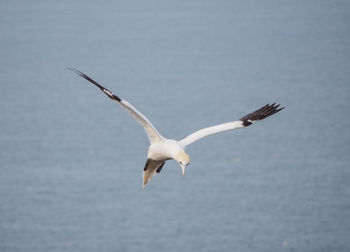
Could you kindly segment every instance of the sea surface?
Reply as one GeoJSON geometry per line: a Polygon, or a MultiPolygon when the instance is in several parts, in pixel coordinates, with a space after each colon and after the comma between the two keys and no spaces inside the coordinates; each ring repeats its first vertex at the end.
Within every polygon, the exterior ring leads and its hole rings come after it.
{"type": "Polygon", "coordinates": [[[350,251],[350,2],[341,0],[245,1],[220,0],[78,1],[17,0],[0,2],[0,252],[169,251],[173,252],[202,251],[263,251],[270,252],[291,251],[316,252],[350,251]],[[121,107],[84,79],[69,71],[66,67],[75,67],[131,103],[146,115],[165,137],[180,139],[201,128],[235,120],[268,103],[276,102],[286,106],[284,110],[250,127],[208,137],[187,147],[191,162],[183,178],[178,163],[169,160],[161,171],[142,190],[142,175],[149,143],[142,127],[121,107]]]}

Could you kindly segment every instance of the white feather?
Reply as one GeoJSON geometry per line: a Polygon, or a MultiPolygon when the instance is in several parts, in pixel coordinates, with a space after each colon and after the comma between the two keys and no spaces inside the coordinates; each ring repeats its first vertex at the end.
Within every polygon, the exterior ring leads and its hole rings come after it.
{"type": "Polygon", "coordinates": [[[160,172],[166,160],[173,159],[177,161],[181,167],[183,176],[184,175],[186,166],[190,163],[190,156],[185,151],[185,147],[200,139],[210,135],[251,125],[254,121],[263,119],[279,111],[284,108],[277,109],[279,105],[272,104],[268,104],[259,109],[254,112],[247,115],[236,121],[221,124],[199,130],[178,141],[171,139],[164,138],[153,125],[144,115],[128,102],[120,98],[83,73],[73,68],[68,68],[95,85],[101,89],[108,97],[117,102],[129,112],[144,128],[149,138],[150,144],[148,152],[147,161],[144,169],[143,178],[143,187],[153,177],[156,172],[160,172]]]}
{"type": "Polygon", "coordinates": [[[198,140],[199,140],[207,136],[230,130],[232,130],[243,127],[242,121],[238,120],[236,121],[230,122],[217,125],[210,127],[204,128],[193,133],[189,135],[185,138],[179,141],[182,146],[187,146],[198,140]]]}

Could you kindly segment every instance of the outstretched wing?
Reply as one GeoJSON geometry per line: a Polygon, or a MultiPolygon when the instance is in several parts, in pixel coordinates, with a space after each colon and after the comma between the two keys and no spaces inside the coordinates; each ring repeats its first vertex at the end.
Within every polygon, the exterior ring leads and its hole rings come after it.
{"type": "Polygon", "coordinates": [[[92,79],[88,76],[76,69],[72,68],[67,68],[70,70],[89,81],[90,82],[102,90],[108,97],[117,102],[121,105],[140,123],[145,129],[151,143],[161,140],[163,138],[156,128],[153,125],[146,117],[133,106],[128,102],[124,100],[117,96],[107,89],[102,86],[94,80],[92,79]]]}
{"type": "Polygon", "coordinates": [[[165,161],[156,161],[151,159],[147,159],[144,169],[143,176],[143,188],[149,182],[156,172],[159,173],[163,167],[165,163],[165,161]]]}
{"type": "Polygon", "coordinates": [[[265,118],[274,114],[283,109],[277,107],[281,106],[274,103],[270,105],[268,104],[264,106],[252,113],[248,114],[236,121],[225,123],[210,127],[199,130],[188,136],[179,142],[184,146],[189,145],[198,140],[207,136],[225,131],[232,130],[243,127],[249,126],[254,122],[265,118]]]}

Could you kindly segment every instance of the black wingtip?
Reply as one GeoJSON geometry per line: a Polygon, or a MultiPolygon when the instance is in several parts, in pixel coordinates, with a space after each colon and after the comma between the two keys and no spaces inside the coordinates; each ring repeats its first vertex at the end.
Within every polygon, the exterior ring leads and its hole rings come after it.
{"type": "Polygon", "coordinates": [[[247,120],[243,120],[243,123],[242,123],[244,127],[250,126],[252,123],[252,122],[247,120]]]}
{"type": "Polygon", "coordinates": [[[80,71],[72,67],[68,67],[67,69],[71,71],[84,78],[98,87],[102,90],[103,88],[101,85],[91,78],[80,71]]]}
{"type": "Polygon", "coordinates": [[[67,69],[74,72],[75,73],[84,78],[99,88],[110,98],[119,102],[121,102],[121,99],[110,91],[91,78],[80,71],[72,67],[68,67],[67,69]]]}
{"type": "Polygon", "coordinates": [[[239,119],[240,120],[243,122],[243,126],[247,126],[251,125],[253,121],[256,121],[261,120],[274,114],[284,109],[284,107],[280,108],[280,104],[273,103],[270,105],[271,104],[267,104],[254,112],[247,115],[239,119]]]}
{"type": "Polygon", "coordinates": [[[71,67],[67,67],[67,69],[83,77],[83,75],[80,71],[75,68],[71,67]]]}

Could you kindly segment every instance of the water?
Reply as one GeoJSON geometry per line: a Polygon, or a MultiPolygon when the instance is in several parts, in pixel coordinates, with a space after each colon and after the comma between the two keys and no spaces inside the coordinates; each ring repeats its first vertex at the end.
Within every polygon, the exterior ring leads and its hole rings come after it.
{"type": "Polygon", "coordinates": [[[350,251],[350,215],[350,156],[349,111],[350,107],[349,2],[343,1],[153,1],[86,1],[82,3],[67,1],[2,1],[0,11],[1,46],[0,51],[0,251],[280,251],[350,251]],[[287,106],[285,110],[249,128],[212,136],[195,143],[187,149],[192,160],[183,179],[180,168],[174,161],[167,162],[163,170],[142,191],[142,171],[146,158],[148,140],[142,128],[120,107],[88,82],[65,69],[72,66],[78,68],[129,101],[146,114],[164,136],[179,139],[200,128],[236,119],[269,102],[277,102],[287,106]]]}

